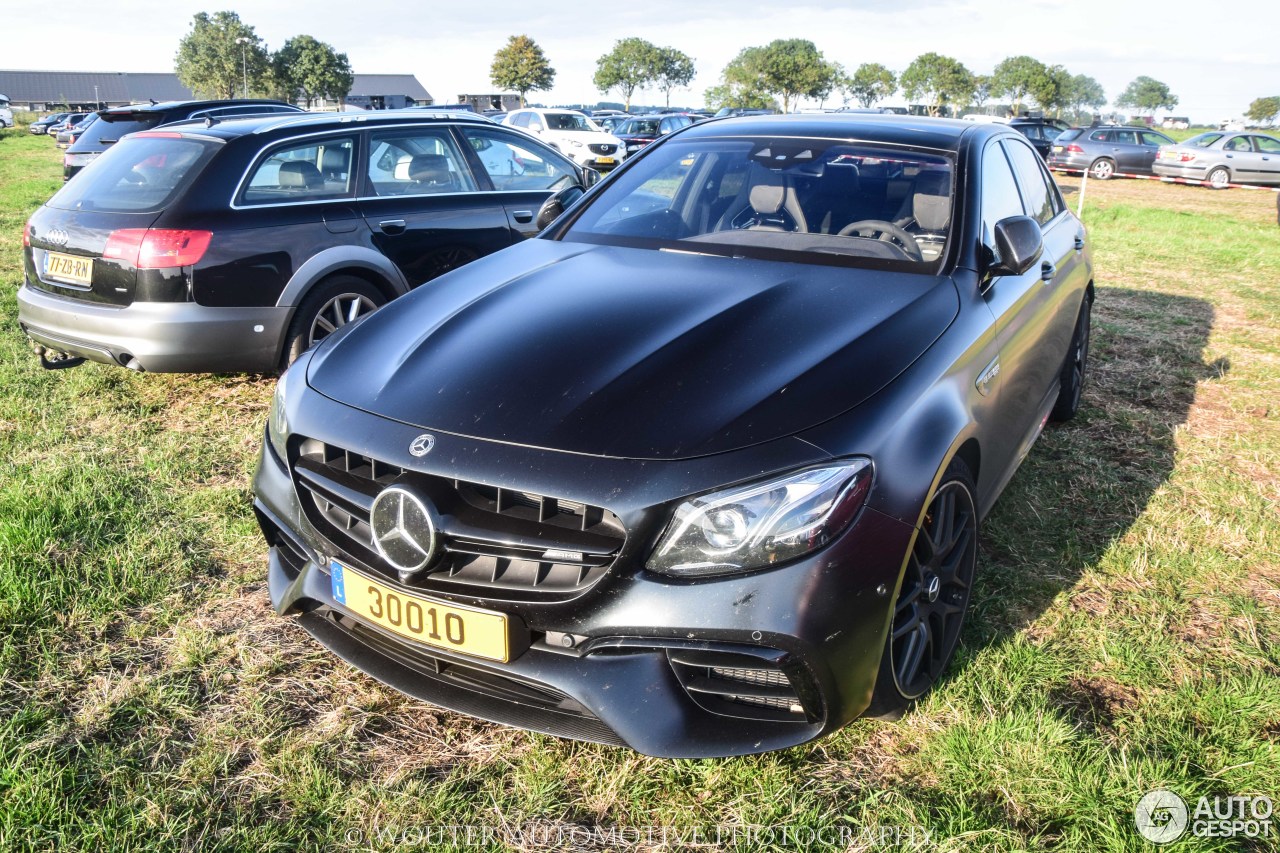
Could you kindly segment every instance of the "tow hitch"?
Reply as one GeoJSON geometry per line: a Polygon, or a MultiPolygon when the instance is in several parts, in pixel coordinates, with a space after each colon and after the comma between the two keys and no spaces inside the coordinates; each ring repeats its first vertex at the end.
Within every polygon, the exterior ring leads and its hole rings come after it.
{"type": "Polygon", "coordinates": [[[83,357],[73,356],[65,352],[50,350],[43,345],[33,340],[29,342],[32,350],[40,359],[41,366],[49,370],[73,368],[82,364],[87,360],[83,357]]]}

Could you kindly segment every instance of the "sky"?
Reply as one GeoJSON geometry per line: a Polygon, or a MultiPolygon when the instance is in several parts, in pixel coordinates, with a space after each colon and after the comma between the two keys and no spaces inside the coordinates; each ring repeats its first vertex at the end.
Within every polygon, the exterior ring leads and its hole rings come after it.
{"type": "MultiPolygon", "coordinates": [[[[1280,6],[1272,0],[1238,0],[1226,7],[1226,25],[1209,19],[1210,6],[1185,0],[1142,2],[1127,0],[836,0],[825,3],[741,0],[635,0],[607,4],[489,0],[483,2],[377,3],[372,7],[343,0],[314,0],[298,5],[258,0],[209,4],[184,0],[117,0],[105,7],[99,0],[61,0],[36,14],[6,16],[5,48],[0,55],[0,67],[13,70],[171,72],[177,47],[197,12],[235,11],[273,51],[294,35],[308,34],[347,54],[355,73],[413,73],[439,103],[454,103],[459,93],[490,93],[489,67],[495,52],[514,34],[527,34],[542,47],[557,75],[554,89],[530,97],[550,105],[620,99],[615,92],[602,96],[591,83],[596,61],[621,38],[636,36],[683,51],[694,58],[698,74],[689,89],[672,92],[672,104],[702,107],[704,90],[718,82],[721,70],[743,47],[764,45],[778,37],[812,40],[827,59],[852,70],[862,63],[877,62],[899,73],[917,56],[931,51],[957,58],[973,72],[988,74],[1005,57],[1023,54],[1096,78],[1113,101],[1136,76],[1147,75],[1167,84],[1180,102],[1171,112],[1204,124],[1240,117],[1254,98],[1280,94],[1280,6]]],[[[656,90],[637,93],[635,103],[662,103],[663,95],[656,90]]],[[[884,104],[906,104],[900,93],[884,104]]],[[[840,106],[838,94],[824,105],[840,106]]]]}

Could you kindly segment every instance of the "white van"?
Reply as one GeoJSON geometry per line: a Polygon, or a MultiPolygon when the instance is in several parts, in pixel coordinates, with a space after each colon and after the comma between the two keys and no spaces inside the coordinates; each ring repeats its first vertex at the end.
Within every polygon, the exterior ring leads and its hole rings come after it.
{"type": "Polygon", "coordinates": [[[14,126],[14,119],[9,99],[6,95],[0,94],[0,127],[10,128],[14,126]]]}

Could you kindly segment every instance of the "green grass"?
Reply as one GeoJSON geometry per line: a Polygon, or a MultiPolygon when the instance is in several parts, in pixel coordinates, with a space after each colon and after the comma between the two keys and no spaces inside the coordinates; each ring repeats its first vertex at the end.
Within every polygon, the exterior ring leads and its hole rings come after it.
{"type": "MultiPolygon", "coordinates": [[[[0,474],[0,849],[447,849],[441,827],[475,825],[485,848],[611,850],[651,827],[668,827],[669,850],[722,835],[703,850],[865,849],[882,836],[892,849],[1143,850],[1131,816],[1138,797],[1158,786],[1183,794],[1280,794],[1280,293],[1280,238],[1268,194],[1213,193],[1197,187],[1091,181],[1085,214],[1099,272],[1092,376],[1078,420],[1045,433],[987,521],[974,606],[952,674],[921,706],[897,723],[859,722],[821,743],[733,761],[668,761],[491,726],[400,697],[339,663],[266,603],[263,548],[250,512],[249,477],[273,383],[258,378],[141,375],[99,366],[45,373],[27,350],[15,325],[22,221],[61,181],[51,141],[12,131],[0,143],[0,474]]],[[[1221,839],[1176,843],[1174,850],[1235,850],[1240,843],[1221,839]]]]}

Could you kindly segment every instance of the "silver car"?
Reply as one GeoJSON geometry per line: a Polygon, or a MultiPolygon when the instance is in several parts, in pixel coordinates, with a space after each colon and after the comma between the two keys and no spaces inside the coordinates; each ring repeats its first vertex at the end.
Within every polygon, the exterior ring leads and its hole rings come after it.
{"type": "Polygon", "coordinates": [[[1117,173],[1148,175],[1152,174],[1152,165],[1161,146],[1175,144],[1172,139],[1156,131],[1130,126],[1071,127],[1055,138],[1047,160],[1048,167],[1056,171],[1079,172],[1087,171],[1091,177],[1105,181],[1117,173]]]}
{"type": "Polygon", "coordinates": [[[1229,183],[1252,184],[1280,184],[1280,141],[1270,136],[1254,133],[1212,131],[1197,135],[1181,143],[1161,147],[1153,168],[1157,176],[1176,177],[1207,182],[1212,188],[1225,188],[1229,183]]]}

